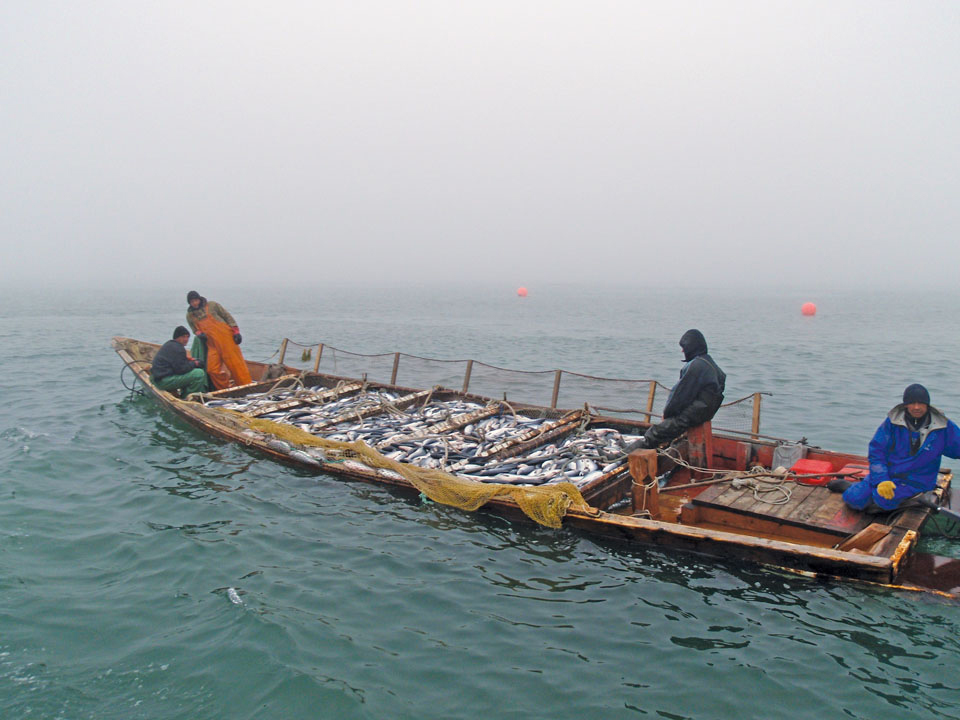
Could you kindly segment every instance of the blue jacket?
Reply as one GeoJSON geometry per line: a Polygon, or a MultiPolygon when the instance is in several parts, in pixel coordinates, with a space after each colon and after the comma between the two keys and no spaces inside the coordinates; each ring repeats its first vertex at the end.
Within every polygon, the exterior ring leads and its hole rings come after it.
{"type": "Polygon", "coordinates": [[[906,422],[906,406],[902,404],[893,408],[876,432],[869,446],[869,460],[870,468],[868,480],[873,489],[886,480],[892,481],[896,486],[893,504],[918,493],[935,489],[942,455],[960,459],[960,428],[934,407],[929,407],[929,424],[917,431],[911,431],[906,422]],[[915,456],[910,454],[911,438],[920,439],[921,445],[915,456]]]}

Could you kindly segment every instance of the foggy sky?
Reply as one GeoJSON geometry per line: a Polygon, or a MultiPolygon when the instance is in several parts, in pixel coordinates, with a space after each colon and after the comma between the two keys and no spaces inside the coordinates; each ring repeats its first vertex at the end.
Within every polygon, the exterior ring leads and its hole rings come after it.
{"type": "Polygon", "coordinates": [[[573,2],[551,1],[321,2],[55,2],[11,0],[0,5],[0,281],[5,283],[147,284],[179,278],[185,287],[235,282],[340,279],[363,281],[497,280],[530,285],[554,281],[662,283],[839,282],[881,287],[892,282],[951,285],[960,259],[960,4],[953,2],[573,2]]]}

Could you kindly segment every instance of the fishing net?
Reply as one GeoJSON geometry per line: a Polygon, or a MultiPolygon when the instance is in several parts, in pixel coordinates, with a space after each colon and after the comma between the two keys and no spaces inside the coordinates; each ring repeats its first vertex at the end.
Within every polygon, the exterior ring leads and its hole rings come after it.
{"type": "Polygon", "coordinates": [[[712,421],[713,427],[718,430],[732,430],[747,433],[753,430],[754,407],[759,401],[757,396],[750,395],[721,405],[712,421]]]}
{"type": "Polygon", "coordinates": [[[354,377],[359,378],[365,375],[370,382],[390,383],[395,353],[363,354],[349,351],[318,343],[308,345],[287,339],[283,362],[286,366],[300,370],[314,371],[315,366],[320,373],[342,377],[354,377]]]}
{"type": "MultiPolygon", "coordinates": [[[[470,360],[444,360],[399,353],[360,354],[320,343],[307,345],[287,339],[282,361],[285,366],[304,372],[317,372],[338,377],[365,378],[367,382],[393,384],[409,387],[426,387],[439,386],[495,399],[507,398],[516,406],[528,404],[559,409],[577,409],[587,405],[595,413],[639,419],[647,422],[660,420],[671,388],[654,380],[635,380],[592,376],[563,370],[519,371],[470,360]]],[[[759,434],[759,406],[761,393],[754,393],[721,405],[712,422],[714,429],[759,434]]],[[[147,344],[131,340],[125,340],[131,354],[149,361],[156,349],[147,344]]]]}
{"type": "MultiPolygon", "coordinates": [[[[575,407],[577,403],[587,403],[591,410],[607,415],[631,417],[642,416],[645,422],[660,420],[669,395],[670,388],[655,380],[633,380],[596,377],[562,370],[558,385],[558,407],[575,407]]],[[[753,431],[754,403],[758,401],[754,394],[722,404],[711,422],[715,430],[729,430],[746,433],[753,431]]]]}
{"type": "Polygon", "coordinates": [[[320,438],[296,427],[259,418],[252,418],[241,413],[221,408],[210,408],[190,401],[190,407],[216,424],[232,426],[236,430],[248,429],[274,437],[296,447],[313,447],[321,449],[327,463],[360,463],[368,468],[395,473],[403,478],[432,501],[470,511],[478,509],[495,497],[507,498],[515,502],[527,516],[542,525],[553,528],[561,527],[562,519],[570,508],[588,512],[594,512],[574,484],[565,482],[542,486],[520,486],[478,482],[441,471],[398,462],[384,456],[363,442],[341,442],[320,438]]]}
{"type": "MultiPolygon", "coordinates": [[[[287,340],[288,347],[282,363],[295,369],[312,371],[316,363],[318,372],[341,377],[366,377],[367,381],[395,384],[408,387],[441,386],[495,399],[508,398],[513,402],[568,409],[581,408],[586,404],[596,413],[642,420],[647,422],[660,420],[671,388],[655,380],[639,380],[599,377],[562,370],[528,371],[515,370],[469,360],[444,360],[399,353],[361,354],[319,343],[309,345],[287,340]]],[[[715,429],[755,434],[759,432],[759,392],[723,404],[712,421],[715,429]]]]}
{"type": "Polygon", "coordinates": [[[428,387],[438,385],[451,388],[460,389],[464,378],[467,361],[459,360],[443,360],[428,358],[399,353],[395,383],[407,387],[428,387]]]}
{"type": "Polygon", "coordinates": [[[562,407],[581,406],[586,403],[595,411],[608,415],[634,416],[638,414],[646,415],[649,407],[650,415],[655,418],[661,416],[669,392],[668,388],[655,381],[641,380],[614,379],[562,371],[558,389],[558,405],[562,407]],[[651,400],[651,384],[654,388],[651,400]]]}
{"type": "MultiPolygon", "coordinates": [[[[503,368],[479,362],[473,362],[469,386],[469,392],[493,398],[501,398],[541,405],[550,405],[555,373],[551,371],[522,371],[503,368]]],[[[582,402],[573,407],[582,407],[582,402]]]]}

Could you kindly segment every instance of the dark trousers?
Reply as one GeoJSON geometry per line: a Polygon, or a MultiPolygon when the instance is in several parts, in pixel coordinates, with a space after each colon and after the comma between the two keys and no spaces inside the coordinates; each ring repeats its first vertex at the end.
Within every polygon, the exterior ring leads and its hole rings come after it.
{"type": "Polygon", "coordinates": [[[651,426],[644,435],[648,447],[655,447],[662,444],[668,443],[681,435],[689,429],[703,423],[697,422],[691,422],[689,419],[682,416],[667,418],[658,424],[651,426]]]}
{"type": "Polygon", "coordinates": [[[662,420],[659,424],[653,425],[648,429],[644,436],[648,447],[653,447],[670,442],[691,428],[702,424],[712,419],[716,412],[719,402],[712,406],[698,400],[677,415],[662,420]]]}

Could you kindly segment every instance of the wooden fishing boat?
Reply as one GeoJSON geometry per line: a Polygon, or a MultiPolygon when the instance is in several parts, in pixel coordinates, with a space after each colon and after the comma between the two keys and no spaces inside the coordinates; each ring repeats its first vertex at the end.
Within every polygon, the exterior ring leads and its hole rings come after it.
{"type": "MultiPolygon", "coordinates": [[[[574,490],[568,482],[525,489],[512,475],[507,486],[496,483],[507,475],[479,477],[464,470],[509,461],[512,468],[547,445],[590,432],[638,435],[648,426],[650,412],[639,419],[581,409],[556,408],[556,386],[552,406],[510,402],[466,391],[472,363],[462,389],[408,387],[396,384],[398,354],[389,383],[319,372],[319,356],[313,369],[248,361],[251,377],[267,379],[185,400],[153,386],[149,373],[156,344],[116,336],[111,344],[138,381],[161,405],[203,431],[266,456],[313,472],[333,474],[423,494],[445,503],[451,496],[473,495],[476,504],[507,517],[543,519],[530,512],[530,505],[555,512],[565,526],[623,541],[678,549],[778,567],[797,573],[836,577],[955,594],[960,586],[960,562],[916,552],[921,528],[934,511],[916,506],[886,515],[870,516],[851,510],[822,484],[824,478],[838,474],[861,475],[867,460],[862,456],[805,446],[805,464],[816,472],[779,475],[770,470],[782,441],[760,435],[755,424],[749,432],[714,431],[708,422],[665,451],[645,450],[629,454],[579,479],[574,490]],[[467,462],[441,462],[441,468],[426,469],[390,459],[360,443],[318,438],[348,423],[362,423],[378,416],[411,414],[431,403],[469,402],[479,409],[433,422],[427,430],[403,436],[404,443],[440,442],[445,448],[483,418],[508,414],[540,424],[521,427],[467,462]],[[323,409],[347,398],[389,391],[392,401],[363,406],[313,423],[312,434],[265,419],[295,409],[323,409]],[[285,400],[271,400],[270,392],[296,386],[296,394],[285,400]],[[239,412],[215,405],[242,405],[258,398],[257,404],[239,412]],[[454,483],[454,490],[446,493],[445,482],[454,483]]],[[[941,502],[947,502],[952,473],[943,469],[936,492],[941,502]]]]}

